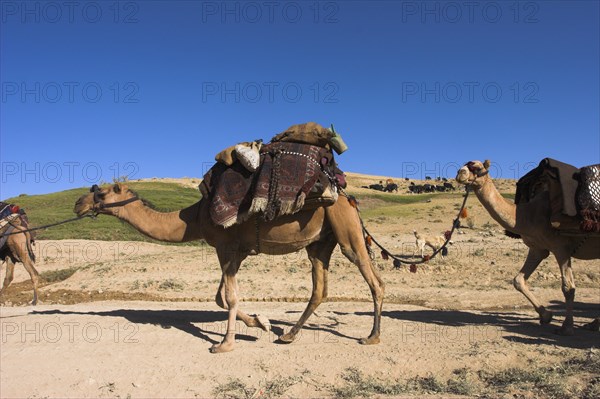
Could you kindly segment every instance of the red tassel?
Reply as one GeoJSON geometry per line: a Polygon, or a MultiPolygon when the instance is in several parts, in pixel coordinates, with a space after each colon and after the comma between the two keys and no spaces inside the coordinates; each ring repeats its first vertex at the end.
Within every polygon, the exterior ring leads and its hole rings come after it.
{"type": "Polygon", "coordinates": [[[12,213],[18,213],[20,209],[19,206],[15,205],[13,205],[10,209],[12,213]]]}
{"type": "Polygon", "coordinates": [[[348,199],[349,204],[353,207],[358,209],[358,202],[355,197],[351,196],[349,196],[348,199]]]}
{"type": "Polygon", "coordinates": [[[462,218],[463,219],[468,217],[468,213],[466,208],[461,209],[460,218],[462,218]]]}
{"type": "Polygon", "coordinates": [[[451,233],[450,231],[446,231],[444,234],[445,239],[448,240],[451,238],[451,233]]]}
{"type": "Polygon", "coordinates": [[[384,260],[388,260],[389,258],[388,253],[385,251],[381,251],[381,255],[384,260]]]}
{"type": "Polygon", "coordinates": [[[425,255],[423,258],[424,261],[427,262],[431,259],[430,255],[425,255]]]}
{"type": "Polygon", "coordinates": [[[372,244],[372,237],[369,235],[367,235],[366,238],[366,243],[368,247],[369,245],[369,248],[372,244]]]}
{"type": "Polygon", "coordinates": [[[410,272],[412,273],[416,273],[417,271],[417,265],[415,264],[411,264],[410,267],[410,272]]]}

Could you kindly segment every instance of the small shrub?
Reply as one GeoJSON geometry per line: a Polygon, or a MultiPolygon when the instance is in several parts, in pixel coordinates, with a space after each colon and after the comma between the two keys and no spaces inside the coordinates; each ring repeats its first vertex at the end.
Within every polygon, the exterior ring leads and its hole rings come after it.
{"type": "Polygon", "coordinates": [[[234,379],[230,378],[228,382],[223,384],[219,384],[214,388],[212,392],[213,396],[217,398],[232,399],[242,398],[247,399],[251,398],[253,396],[254,390],[248,387],[245,383],[238,379],[234,379]]]}
{"type": "Polygon", "coordinates": [[[184,284],[181,283],[173,279],[167,279],[160,283],[158,287],[159,290],[167,290],[182,291],[184,288],[184,284]]]}
{"type": "Polygon", "coordinates": [[[73,267],[71,268],[41,272],[43,273],[40,274],[41,279],[48,283],[54,283],[63,281],[71,277],[78,269],[73,267]]]}

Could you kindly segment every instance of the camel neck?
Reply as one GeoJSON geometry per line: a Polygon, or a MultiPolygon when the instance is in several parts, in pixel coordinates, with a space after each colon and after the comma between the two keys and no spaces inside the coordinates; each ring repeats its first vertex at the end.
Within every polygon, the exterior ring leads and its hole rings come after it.
{"type": "Polygon", "coordinates": [[[503,228],[514,232],[516,224],[516,205],[509,202],[499,193],[492,180],[488,178],[481,187],[475,189],[474,192],[484,207],[493,219],[497,221],[503,228]]]}
{"type": "Polygon", "coordinates": [[[198,209],[199,203],[178,211],[164,213],[156,211],[144,205],[141,201],[136,201],[122,208],[117,217],[127,222],[143,234],[149,237],[160,241],[173,242],[185,242],[204,238],[198,226],[201,224],[192,219],[198,217],[198,209]]]}

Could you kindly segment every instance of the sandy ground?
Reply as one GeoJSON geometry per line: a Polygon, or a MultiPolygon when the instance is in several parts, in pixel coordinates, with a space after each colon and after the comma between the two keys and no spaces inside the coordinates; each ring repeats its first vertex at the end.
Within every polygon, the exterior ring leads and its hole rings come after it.
{"type": "MultiPolygon", "coordinates": [[[[336,250],[331,262],[329,289],[330,297],[309,320],[298,340],[290,345],[276,343],[277,336],[288,330],[302,312],[311,290],[310,264],[304,252],[277,257],[257,256],[246,259],[238,275],[243,310],[268,317],[274,327],[270,334],[238,324],[238,343],[233,353],[210,355],[209,347],[223,338],[226,314],[212,302],[221,276],[214,249],[206,246],[171,246],[137,242],[108,242],[77,240],[39,241],[36,248],[38,270],[46,276],[59,276],[67,269],[70,273],[41,288],[41,304],[33,308],[25,303],[31,299],[30,283],[22,266],[17,264],[15,282],[3,296],[0,311],[0,397],[199,397],[226,396],[221,389],[232,381],[247,387],[245,397],[334,397],[334,387],[345,384],[341,376],[351,368],[380,379],[401,379],[433,375],[443,380],[451,377],[457,369],[496,371],[514,367],[554,365],[600,346],[600,334],[577,328],[575,337],[561,337],[554,334],[564,315],[558,268],[553,259],[545,260],[530,280],[535,294],[557,314],[552,324],[541,327],[527,300],[512,287],[512,279],[523,262],[526,248],[520,241],[507,238],[474,199],[468,207],[475,226],[455,235],[447,259],[434,260],[413,273],[406,268],[396,270],[378,255],[375,261],[387,286],[380,345],[360,346],[356,340],[369,334],[373,322],[369,289],[355,268],[336,250]]],[[[442,234],[454,217],[460,197],[439,196],[413,205],[405,211],[402,204],[391,213],[371,214],[365,220],[374,235],[393,252],[409,256],[414,252],[413,228],[431,234],[442,234]]],[[[577,287],[575,321],[578,328],[600,314],[600,261],[573,261],[577,287]]],[[[361,205],[366,211],[378,205],[368,201],[361,205]]]]}

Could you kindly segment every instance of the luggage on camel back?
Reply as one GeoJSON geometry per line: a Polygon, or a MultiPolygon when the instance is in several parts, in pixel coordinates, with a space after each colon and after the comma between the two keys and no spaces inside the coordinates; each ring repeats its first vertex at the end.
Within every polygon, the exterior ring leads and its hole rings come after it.
{"type": "Polygon", "coordinates": [[[515,197],[515,204],[527,203],[543,191],[548,193],[551,207],[550,224],[555,228],[561,231],[568,232],[600,233],[600,164],[584,167],[580,169],[553,159],[546,158],[541,161],[539,165],[520,179],[517,183],[517,189],[515,197]]]}
{"type": "Polygon", "coordinates": [[[331,148],[340,153],[348,149],[341,138],[333,129],[327,129],[313,122],[295,125],[272,138],[268,144],[263,145],[262,140],[240,143],[220,152],[215,158],[217,162],[205,175],[199,188],[203,196],[210,201],[210,214],[213,222],[226,228],[245,221],[252,215],[261,214],[264,220],[269,221],[283,215],[292,214],[301,210],[332,205],[337,200],[338,188],[346,186],[343,172],[337,168],[331,148]]]}

